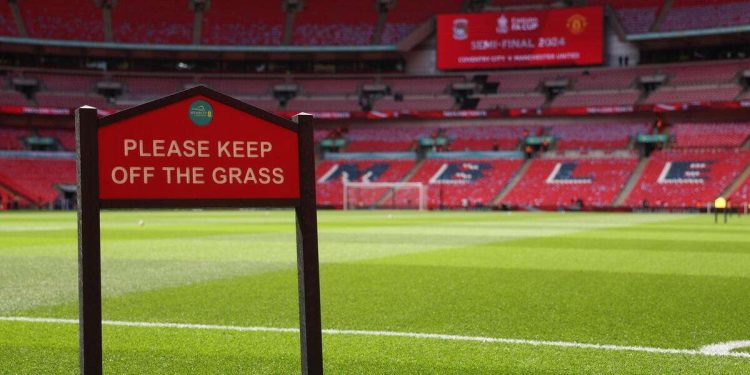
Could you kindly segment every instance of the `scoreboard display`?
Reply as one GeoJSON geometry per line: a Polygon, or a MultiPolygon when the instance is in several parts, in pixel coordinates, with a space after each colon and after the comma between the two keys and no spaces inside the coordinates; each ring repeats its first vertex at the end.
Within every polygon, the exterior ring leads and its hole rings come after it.
{"type": "Polygon", "coordinates": [[[601,7],[582,7],[535,11],[439,15],[437,19],[437,68],[443,70],[502,68],[575,65],[594,65],[603,63],[603,11],[601,7]]]}

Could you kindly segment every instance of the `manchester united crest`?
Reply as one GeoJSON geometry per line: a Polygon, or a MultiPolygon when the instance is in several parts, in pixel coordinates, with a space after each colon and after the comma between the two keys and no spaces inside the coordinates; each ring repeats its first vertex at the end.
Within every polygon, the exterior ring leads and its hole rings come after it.
{"type": "Polygon", "coordinates": [[[568,29],[572,34],[577,35],[582,33],[586,28],[588,24],[586,17],[580,14],[574,14],[567,19],[566,25],[568,29]]]}

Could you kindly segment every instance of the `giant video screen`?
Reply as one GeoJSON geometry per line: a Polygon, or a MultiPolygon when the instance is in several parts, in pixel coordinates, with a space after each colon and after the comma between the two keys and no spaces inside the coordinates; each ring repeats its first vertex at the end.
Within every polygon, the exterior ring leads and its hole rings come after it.
{"type": "Polygon", "coordinates": [[[498,68],[507,68],[572,65],[594,65],[603,63],[603,11],[601,7],[580,7],[548,10],[439,15],[437,19],[437,68],[443,70],[498,68]]]}

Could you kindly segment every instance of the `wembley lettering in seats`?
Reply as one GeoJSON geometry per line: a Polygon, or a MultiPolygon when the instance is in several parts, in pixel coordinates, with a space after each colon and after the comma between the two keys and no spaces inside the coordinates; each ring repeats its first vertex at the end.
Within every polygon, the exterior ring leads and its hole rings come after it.
{"type": "Polygon", "coordinates": [[[320,178],[318,182],[322,183],[346,180],[348,182],[372,182],[376,181],[388,170],[389,166],[387,163],[376,163],[366,168],[361,168],[356,164],[350,163],[348,164],[339,164],[334,166],[320,178]]]}
{"type": "Polygon", "coordinates": [[[488,163],[457,162],[455,163],[444,163],[430,180],[430,183],[449,184],[462,184],[471,183],[485,177],[483,171],[492,169],[492,166],[488,163]]]}
{"type": "Polygon", "coordinates": [[[552,171],[546,180],[546,183],[551,184],[591,184],[595,180],[590,176],[573,176],[578,163],[572,162],[561,162],[556,164],[552,171]]]}
{"type": "Polygon", "coordinates": [[[603,12],[601,7],[583,7],[533,11],[491,13],[439,15],[437,25],[437,67],[444,70],[459,69],[494,68],[554,65],[588,65],[601,64],[603,60],[603,12]]]}
{"type": "Polygon", "coordinates": [[[657,181],[660,184],[704,184],[709,178],[710,167],[715,161],[672,161],[666,163],[657,181]]]}

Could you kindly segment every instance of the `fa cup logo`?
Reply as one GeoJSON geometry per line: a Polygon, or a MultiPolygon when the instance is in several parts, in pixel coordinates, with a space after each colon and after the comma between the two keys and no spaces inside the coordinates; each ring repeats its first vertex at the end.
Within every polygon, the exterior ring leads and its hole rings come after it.
{"type": "Polygon", "coordinates": [[[496,32],[499,34],[504,34],[508,33],[508,18],[503,15],[501,15],[501,16],[497,18],[497,23],[496,32]]]}

